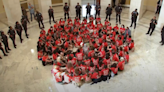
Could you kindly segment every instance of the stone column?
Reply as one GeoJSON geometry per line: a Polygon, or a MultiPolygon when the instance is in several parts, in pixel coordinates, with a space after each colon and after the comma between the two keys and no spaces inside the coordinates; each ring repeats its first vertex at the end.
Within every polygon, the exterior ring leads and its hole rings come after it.
{"type": "Polygon", "coordinates": [[[139,14],[138,19],[140,19],[142,17],[146,10],[146,5],[145,5],[147,2],[147,0],[131,0],[130,7],[130,14],[129,12],[130,16],[131,19],[131,14],[136,8],[139,14]]]}
{"type": "Polygon", "coordinates": [[[70,12],[71,16],[74,16],[74,18],[76,14],[75,7],[77,4],[78,2],[80,6],[81,5],[82,7],[81,2],[81,0],[70,0],[70,12]]]}
{"type": "Polygon", "coordinates": [[[52,4],[51,0],[38,0],[39,10],[40,14],[41,12],[44,20],[49,18],[48,12],[49,6],[52,6],[52,4]]]}
{"type": "Polygon", "coordinates": [[[17,20],[18,21],[20,22],[21,17],[22,13],[20,4],[20,0],[3,0],[3,2],[6,14],[8,20],[8,24],[11,26],[13,26],[17,20]]]}
{"type": "Polygon", "coordinates": [[[101,9],[101,14],[103,14],[104,15],[106,11],[106,9],[109,3],[110,5],[111,3],[111,8],[112,6],[112,0],[102,0],[100,1],[101,9]]]}
{"type": "Polygon", "coordinates": [[[159,11],[161,11],[159,15],[157,27],[160,28],[162,28],[164,25],[164,11],[163,13],[164,9],[164,3],[162,3],[161,10],[159,11]]]}

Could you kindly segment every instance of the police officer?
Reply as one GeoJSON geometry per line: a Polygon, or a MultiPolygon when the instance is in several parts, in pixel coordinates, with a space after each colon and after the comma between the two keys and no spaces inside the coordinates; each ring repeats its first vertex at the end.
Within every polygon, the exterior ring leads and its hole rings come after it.
{"type": "Polygon", "coordinates": [[[109,3],[108,6],[106,9],[106,19],[107,19],[109,15],[109,20],[110,22],[110,17],[112,13],[112,8],[109,3]]]}
{"type": "Polygon", "coordinates": [[[23,40],[22,37],[22,32],[23,28],[22,27],[19,23],[18,20],[15,25],[15,28],[20,39],[21,44],[23,40]]]}
{"type": "Polygon", "coordinates": [[[36,11],[36,19],[39,25],[40,30],[42,28],[44,28],[43,20],[43,16],[42,15],[40,12],[36,11]],[[40,22],[41,23],[43,27],[40,26],[40,22]]]}
{"type": "Polygon", "coordinates": [[[23,15],[21,21],[21,22],[25,32],[26,37],[28,38],[29,35],[27,33],[27,21],[25,17],[23,15]]]}
{"type": "Polygon", "coordinates": [[[53,20],[53,22],[55,22],[54,17],[54,11],[50,5],[50,9],[48,10],[49,18],[49,22],[51,25],[51,17],[53,20]]]}
{"type": "Polygon", "coordinates": [[[8,41],[8,37],[3,33],[5,32],[1,32],[1,37],[2,35],[1,40],[3,43],[4,44],[6,53],[10,53],[7,51],[12,49],[9,48],[8,41]]]}
{"type": "Polygon", "coordinates": [[[136,10],[132,12],[131,15],[132,15],[131,20],[131,26],[130,26],[131,28],[134,22],[134,30],[136,27],[136,23],[138,15],[137,9],[134,9],[136,10]]]}
{"type": "Polygon", "coordinates": [[[64,14],[65,20],[66,22],[66,14],[68,17],[69,20],[69,7],[66,2],[65,5],[63,9],[64,9],[64,14]]]}
{"type": "Polygon", "coordinates": [[[22,7],[21,6],[22,10],[22,13],[24,17],[25,17],[28,22],[29,23],[30,23],[27,15],[27,11],[22,7]]]}
{"type": "Polygon", "coordinates": [[[161,39],[160,43],[163,43],[160,45],[164,45],[164,25],[161,31],[161,39]]]}
{"type": "Polygon", "coordinates": [[[100,13],[101,7],[98,3],[95,8],[96,11],[95,20],[97,15],[100,16],[100,13]]]}
{"type": "Polygon", "coordinates": [[[157,9],[155,14],[159,14],[161,9],[161,7],[163,0],[159,0],[157,3],[157,9]]]}
{"type": "Polygon", "coordinates": [[[82,9],[81,4],[80,6],[78,2],[75,8],[76,10],[76,17],[80,17],[78,18],[81,19],[81,7],[82,9]]]}
{"type": "Polygon", "coordinates": [[[14,46],[15,49],[16,47],[15,40],[15,36],[16,34],[14,29],[10,26],[8,32],[8,34],[12,41],[14,46]]]}
{"type": "Polygon", "coordinates": [[[1,44],[1,41],[0,43],[0,50],[3,52],[4,56],[8,56],[5,52],[1,44]]]}
{"type": "Polygon", "coordinates": [[[88,5],[86,7],[87,10],[86,17],[87,18],[88,13],[90,17],[92,7],[88,2],[88,5]]]}
{"type": "Polygon", "coordinates": [[[156,17],[155,15],[153,19],[151,19],[151,20],[149,29],[147,33],[145,34],[149,34],[149,33],[152,28],[151,34],[150,32],[150,37],[155,29],[157,22],[156,17]]]}
{"type": "Polygon", "coordinates": [[[119,5],[115,7],[116,15],[116,24],[118,22],[118,18],[119,18],[119,22],[121,25],[121,17],[122,7],[119,5]]]}

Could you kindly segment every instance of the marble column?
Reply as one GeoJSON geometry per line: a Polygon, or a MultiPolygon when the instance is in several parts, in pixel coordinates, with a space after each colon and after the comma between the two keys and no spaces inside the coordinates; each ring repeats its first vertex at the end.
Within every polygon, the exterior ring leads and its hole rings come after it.
{"type": "Polygon", "coordinates": [[[48,12],[49,6],[52,6],[52,4],[51,0],[38,0],[39,10],[39,12],[41,12],[44,20],[49,18],[48,12]]]}
{"type": "Polygon", "coordinates": [[[130,17],[131,19],[131,14],[136,8],[139,14],[138,19],[142,18],[142,17],[146,10],[146,5],[144,4],[146,4],[148,0],[131,0],[130,6],[130,10],[129,15],[130,13],[130,17]]]}
{"type": "Polygon", "coordinates": [[[164,11],[163,13],[164,9],[164,3],[163,1],[161,8],[161,10],[159,11],[161,11],[159,15],[157,27],[160,28],[162,28],[164,25],[164,11]]]}
{"type": "Polygon", "coordinates": [[[3,0],[3,3],[5,10],[8,21],[8,23],[10,26],[14,26],[14,25],[16,21],[20,21],[22,13],[20,4],[20,0],[3,0]]]}
{"type": "Polygon", "coordinates": [[[75,8],[76,4],[77,5],[78,2],[80,6],[81,5],[82,7],[81,2],[81,0],[70,0],[70,12],[71,16],[75,16],[76,15],[75,8]]]}
{"type": "Polygon", "coordinates": [[[111,8],[112,6],[112,0],[100,0],[101,10],[101,14],[104,14],[106,11],[106,7],[107,9],[108,4],[111,4],[111,8]]]}

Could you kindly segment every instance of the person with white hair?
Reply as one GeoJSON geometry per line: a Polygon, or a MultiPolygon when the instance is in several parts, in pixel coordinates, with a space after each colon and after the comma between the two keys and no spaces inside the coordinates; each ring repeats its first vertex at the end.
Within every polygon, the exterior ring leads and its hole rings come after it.
{"type": "Polygon", "coordinates": [[[123,71],[124,69],[125,61],[123,57],[122,58],[121,56],[120,61],[118,64],[118,69],[119,71],[123,71]]]}

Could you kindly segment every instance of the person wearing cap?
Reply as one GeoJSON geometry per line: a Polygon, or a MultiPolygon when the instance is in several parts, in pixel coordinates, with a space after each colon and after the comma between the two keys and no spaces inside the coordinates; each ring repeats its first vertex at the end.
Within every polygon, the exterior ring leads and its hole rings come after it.
{"type": "Polygon", "coordinates": [[[108,6],[106,9],[106,19],[107,19],[109,15],[109,20],[110,22],[110,17],[112,13],[112,8],[109,3],[108,6]]]}
{"type": "Polygon", "coordinates": [[[88,13],[90,17],[91,13],[92,6],[88,3],[88,5],[86,7],[87,11],[86,16],[86,20],[87,18],[88,13]]]}
{"type": "Polygon", "coordinates": [[[16,34],[14,29],[10,26],[8,32],[8,34],[12,41],[14,46],[15,49],[16,47],[15,40],[15,36],[16,34]]]}
{"type": "Polygon", "coordinates": [[[116,24],[118,22],[118,18],[119,18],[119,22],[121,25],[121,16],[122,8],[118,3],[118,7],[117,5],[115,9],[116,13],[116,24]]]}
{"type": "Polygon", "coordinates": [[[149,33],[152,28],[151,34],[150,32],[150,37],[154,31],[157,24],[156,16],[155,15],[153,19],[151,19],[151,20],[149,29],[147,33],[145,34],[149,34],[149,33]]]}
{"type": "Polygon", "coordinates": [[[136,27],[136,23],[138,15],[137,9],[134,9],[136,10],[132,12],[131,15],[132,15],[131,20],[131,26],[130,26],[131,28],[134,22],[134,30],[136,27]]]}
{"type": "Polygon", "coordinates": [[[80,20],[82,18],[80,17],[81,15],[81,7],[82,9],[81,4],[80,6],[78,2],[75,8],[76,10],[76,17],[79,17],[80,20]]]}
{"type": "Polygon", "coordinates": [[[21,23],[24,29],[26,37],[28,38],[29,35],[27,33],[27,21],[25,17],[23,16],[22,15],[21,23]]]}
{"type": "Polygon", "coordinates": [[[100,13],[101,7],[98,3],[95,8],[96,12],[95,16],[95,20],[97,15],[100,17],[100,13]]]}
{"type": "MultiPolygon", "coordinates": [[[[1,41],[0,43],[0,50],[3,52],[4,56],[8,56],[5,52],[1,44],[1,41]]],[[[1,55],[0,58],[1,59],[2,59],[1,55]]]]}
{"type": "Polygon", "coordinates": [[[53,20],[53,22],[55,22],[54,17],[54,11],[50,5],[50,7],[48,11],[49,17],[49,22],[51,25],[51,17],[53,20]]]}
{"type": "Polygon", "coordinates": [[[66,2],[65,5],[63,9],[64,9],[64,14],[65,20],[66,22],[66,14],[68,17],[69,20],[69,7],[66,2]]]}
{"type": "Polygon", "coordinates": [[[23,28],[22,27],[19,23],[18,20],[15,25],[15,30],[16,30],[18,35],[20,39],[21,44],[23,40],[22,37],[22,32],[23,28]]]}
{"type": "Polygon", "coordinates": [[[43,18],[42,14],[38,11],[36,11],[36,16],[35,14],[36,18],[36,19],[38,23],[40,29],[43,28],[44,28],[43,19],[43,18]],[[40,26],[41,23],[43,27],[40,26]]]}
{"type": "Polygon", "coordinates": [[[1,32],[1,37],[2,35],[1,40],[3,43],[4,44],[6,53],[10,53],[7,51],[12,49],[9,48],[8,41],[8,37],[3,33],[5,32],[1,32]]]}

